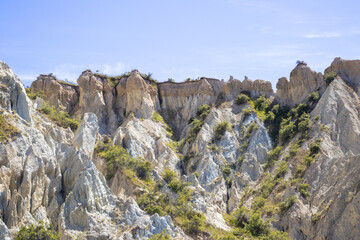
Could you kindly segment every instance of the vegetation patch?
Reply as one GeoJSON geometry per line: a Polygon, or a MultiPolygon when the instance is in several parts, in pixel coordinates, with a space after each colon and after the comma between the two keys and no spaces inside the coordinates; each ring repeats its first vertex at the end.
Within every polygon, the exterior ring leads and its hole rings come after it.
{"type": "Polygon", "coordinates": [[[202,120],[205,120],[207,116],[210,112],[211,108],[209,105],[205,104],[205,105],[200,106],[197,111],[196,113],[198,117],[199,116],[202,120]]]}
{"type": "Polygon", "coordinates": [[[66,128],[71,127],[69,128],[73,131],[76,131],[79,125],[80,121],[79,119],[74,118],[70,118],[68,112],[63,111],[55,109],[55,107],[53,106],[51,106],[47,103],[39,110],[43,113],[52,121],[57,125],[61,127],[66,128]]]}
{"type": "Polygon", "coordinates": [[[215,140],[219,141],[224,135],[227,130],[231,130],[230,125],[227,121],[223,121],[223,122],[218,123],[215,128],[215,140]]]}
{"type": "Polygon", "coordinates": [[[2,115],[0,115],[0,143],[4,143],[8,141],[19,133],[21,132],[17,129],[17,128],[12,125],[6,116],[2,115]]]}
{"type": "Polygon", "coordinates": [[[243,94],[239,94],[241,95],[238,95],[235,101],[236,106],[237,105],[240,105],[248,103],[250,99],[247,95],[243,94]]]}
{"type": "Polygon", "coordinates": [[[38,97],[44,99],[44,92],[45,91],[41,90],[37,92],[32,92],[30,88],[25,88],[27,95],[31,100],[34,100],[38,97]]]}
{"type": "Polygon", "coordinates": [[[328,85],[336,78],[337,74],[336,72],[331,72],[324,75],[324,80],[327,85],[328,85]]]}
{"type": "Polygon", "coordinates": [[[128,176],[135,175],[142,180],[146,181],[150,181],[151,173],[153,169],[152,165],[150,161],[137,158],[131,157],[127,149],[125,149],[121,146],[113,145],[110,139],[105,139],[105,141],[98,144],[95,148],[95,152],[97,153],[106,160],[107,174],[106,178],[111,179],[115,174],[119,170],[125,173],[125,169],[129,173],[128,176]]]}
{"type": "Polygon", "coordinates": [[[36,239],[43,240],[56,240],[61,238],[61,234],[55,231],[52,225],[48,226],[50,227],[45,226],[44,222],[42,221],[38,221],[40,222],[36,225],[30,224],[32,225],[26,226],[21,226],[20,230],[15,238],[15,240],[38,240],[36,239]]]}

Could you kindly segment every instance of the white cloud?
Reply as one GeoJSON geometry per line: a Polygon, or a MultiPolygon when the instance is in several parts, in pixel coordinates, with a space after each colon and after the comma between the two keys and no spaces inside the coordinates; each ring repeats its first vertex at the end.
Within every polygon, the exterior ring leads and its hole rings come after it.
{"type": "Polygon", "coordinates": [[[118,62],[114,64],[103,63],[105,64],[98,64],[76,65],[68,64],[56,66],[52,73],[60,79],[66,79],[70,81],[76,82],[77,79],[83,70],[89,69],[93,71],[94,72],[98,70],[101,73],[108,75],[119,75],[125,72],[126,67],[123,63],[119,62],[118,62]]]}
{"type": "Polygon", "coordinates": [[[329,32],[327,33],[322,33],[310,34],[304,35],[301,37],[310,38],[328,38],[341,37],[342,35],[341,33],[335,32],[329,32]]]}

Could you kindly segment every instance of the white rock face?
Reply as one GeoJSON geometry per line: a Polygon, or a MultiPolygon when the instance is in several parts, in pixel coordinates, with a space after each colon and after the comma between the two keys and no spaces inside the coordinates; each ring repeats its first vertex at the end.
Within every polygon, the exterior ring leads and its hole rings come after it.
{"type": "Polygon", "coordinates": [[[20,117],[29,122],[31,122],[31,119],[28,106],[29,102],[23,85],[19,78],[15,75],[6,63],[0,61],[0,106],[8,111],[14,110],[20,117]]]}

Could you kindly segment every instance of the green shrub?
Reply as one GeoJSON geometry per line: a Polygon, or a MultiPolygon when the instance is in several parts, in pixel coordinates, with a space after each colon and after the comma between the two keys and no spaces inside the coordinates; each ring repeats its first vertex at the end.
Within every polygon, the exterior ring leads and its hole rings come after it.
{"type": "Polygon", "coordinates": [[[248,103],[248,102],[250,99],[247,95],[243,94],[239,94],[241,95],[238,95],[235,101],[235,104],[240,105],[247,103],[248,103]]]}
{"type": "Polygon", "coordinates": [[[250,219],[250,210],[243,206],[242,206],[234,211],[230,220],[230,222],[233,226],[238,227],[244,228],[248,222],[248,219],[250,219]]]}
{"type": "Polygon", "coordinates": [[[317,102],[319,99],[319,93],[320,92],[316,91],[314,92],[313,92],[307,96],[306,100],[309,102],[317,102]]]}
{"type": "Polygon", "coordinates": [[[191,234],[196,234],[200,232],[201,230],[205,225],[206,220],[203,214],[197,212],[193,210],[190,210],[186,215],[186,217],[183,222],[182,227],[186,233],[191,234]]]}
{"type": "Polygon", "coordinates": [[[74,131],[78,128],[80,121],[79,119],[71,118],[67,112],[59,110],[56,110],[54,106],[51,106],[47,103],[39,110],[43,113],[51,120],[57,125],[61,127],[66,128],[70,127],[71,130],[74,131]]]}
{"type": "Polygon", "coordinates": [[[224,121],[225,122],[221,122],[216,125],[215,130],[215,139],[219,141],[224,135],[226,131],[226,130],[230,130],[230,126],[228,122],[224,121]]]}
{"type": "Polygon", "coordinates": [[[170,183],[173,179],[177,178],[177,176],[175,172],[170,169],[166,168],[165,170],[164,168],[164,171],[162,175],[163,178],[166,183],[170,183]]]}
{"type": "Polygon", "coordinates": [[[4,115],[0,115],[0,143],[4,143],[6,142],[20,132],[17,128],[13,126],[10,122],[4,115]]]}
{"type": "Polygon", "coordinates": [[[204,122],[198,119],[194,119],[191,124],[192,126],[192,127],[189,131],[189,133],[187,137],[186,138],[187,142],[191,143],[195,141],[197,135],[201,129],[204,123],[204,122]]]}
{"type": "Polygon", "coordinates": [[[311,143],[310,146],[310,154],[313,155],[317,154],[319,152],[321,148],[320,147],[320,143],[314,142],[315,143],[311,143]]]}
{"type": "Polygon", "coordinates": [[[336,72],[331,72],[324,75],[324,80],[328,86],[335,78],[336,78],[337,74],[336,72]]]}
{"type": "Polygon", "coordinates": [[[44,223],[40,220],[37,226],[36,226],[32,224],[28,226],[21,226],[20,230],[15,238],[15,240],[53,240],[60,239],[61,235],[61,234],[56,232],[52,227],[53,226],[47,227],[46,227],[44,223]]]}
{"type": "Polygon", "coordinates": [[[222,167],[222,171],[224,175],[230,175],[231,173],[231,168],[228,166],[224,166],[226,167],[222,167]]]}
{"type": "Polygon", "coordinates": [[[266,95],[262,95],[256,99],[254,103],[254,108],[257,110],[262,111],[266,110],[269,106],[270,102],[269,101],[265,96],[266,95]]]}
{"type": "Polygon", "coordinates": [[[310,129],[311,127],[310,115],[305,113],[303,113],[299,119],[298,127],[298,131],[302,134],[302,137],[305,137],[310,129]]]}
{"type": "Polygon", "coordinates": [[[305,199],[309,197],[310,197],[310,193],[309,191],[310,185],[305,183],[303,183],[299,185],[298,188],[301,194],[305,199]]]}
{"type": "Polygon", "coordinates": [[[283,151],[282,152],[282,148],[281,146],[277,146],[277,147],[269,151],[267,155],[268,159],[269,162],[273,162],[278,160],[283,151]]]}
{"type": "Polygon", "coordinates": [[[151,173],[153,169],[153,167],[150,161],[146,160],[142,161],[140,161],[137,165],[136,163],[135,171],[136,169],[136,174],[140,179],[145,180],[149,180],[151,176],[151,173]]]}
{"type": "Polygon", "coordinates": [[[95,152],[97,152],[102,157],[106,160],[107,172],[107,179],[112,178],[115,174],[117,170],[130,170],[135,172],[137,177],[143,180],[149,180],[150,178],[153,167],[150,161],[137,158],[131,157],[127,149],[120,146],[114,145],[110,141],[106,141],[97,145],[95,148],[95,152]]]}
{"type": "Polygon", "coordinates": [[[183,182],[182,181],[177,179],[174,179],[168,183],[168,188],[175,192],[176,193],[178,193],[182,191],[188,184],[183,182]]]}
{"type": "Polygon", "coordinates": [[[32,92],[30,88],[25,88],[27,95],[31,100],[34,100],[38,97],[44,99],[45,95],[43,90],[41,90],[37,92],[32,92]]]}
{"type": "Polygon", "coordinates": [[[265,206],[266,200],[264,197],[260,196],[256,197],[255,197],[253,201],[252,208],[255,210],[259,210],[263,208],[265,206]]]}
{"type": "Polygon", "coordinates": [[[297,197],[293,195],[289,196],[285,199],[285,201],[280,203],[279,205],[280,213],[283,214],[294,205],[297,200],[297,197]]]}
{"type": "Polygon", "coordinates": [[[250,220],[249,219],[247,226],[246,224],[246,228],[251,234],[251,235],[256,237],[262,235],[268,235],[270,232],[270,227],[269,223],[264,221],[261,217],[261,214],[258,212],[256,212],[251,215],[250,220]]]}
{"type": "Polygon", "coordinates": [[[205,104],[205,105],[200,106],[197,111],[197,115],[203,120],[205,120],[205,119],[210,112],[211,108],[209,105],[205,104]]]}
{"type": "Polygon", "coordinates": [[[316,121],[319,121],[320,119],[320,115],[318,115],[314,117],[315,122],[316,121]]]}
{"type": "Polygon", "coordinates": [[[161,122],[161,123],[165,124],[163,117],[157,112],[154,111],[153,113],[152,120],[157,122],[161,122]]]}
{"type": "Polygon", "coordinates": [[[152,215],[156,213],[157,213],[161,216],[165,216],[166,214],[163,210],[161,206],[155,205],[154,203],[150,203],[150,204],[146,206],[144,210],[149,214],[152,215]]]}
{"type": "Polygon", "coordinates": [[[259,126],[254,122],[253,122],[251,123],[250,123],[244,136],[245,139],[249,139],[251,136],[251,134],[257,130],[258,130],[259,126]]]}
{"type": "Polygon", "coordinates": [[[293,137],[296,132],[296,126],[294,122],[292,120],[291,122],[291,117],[290,117],[286,119],[283,119],[280,125],[279,138],[281,141],[285,142],[291,138],[293,137]]]}
{"type": "Polygon", "coordinates": [[[271,110],[266,116],[264,121],[267,125],[268,124],[274,121],[276,116],[271,110]]]}
{"type": "Polygon", "coordinates": [[[275,178],[280,178],[284,176],[285,176],[285,175],[289,169],[288,167],[288,163],[286,161],[282,161],[279,166],[276,170],[275,174],[275,178]]]}
{"type": "Polygon", "coordinates": [[[163,229],[161,233],[153,235],[148,239],[151,240],[170,240],[171,238],[169,234],[167,234],[165,229],[163,229]]]}
{"type": "Polygon", "coordinates": [[[243,113],[245,118],[251,115],[252,111],[250,108],[245,108],[242,110],[242,114],[243,113]]]}

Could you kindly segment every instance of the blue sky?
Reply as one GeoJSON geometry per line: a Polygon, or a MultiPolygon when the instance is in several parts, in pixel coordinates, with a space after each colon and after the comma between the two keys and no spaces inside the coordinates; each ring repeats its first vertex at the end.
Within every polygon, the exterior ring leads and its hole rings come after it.
{"type": "Polygon", "coordinates": [[[274,88],[279,77],[288,76],[295,65],[296,60],[305,60],[312,69],[322,72],[338,56],[347,59],[360,59],[360,5],[359,1],[315,1],[305,0],[297,1],[213,0],[126,0],[92,0],[82,1],[54,0],[10,1],[0,0],[0,60],[7,62],[13,70],[27,85],[41,73],[53,73],[59,78],[75,81],[82,71],[88,68],[112,75],[116,75],[135,68],[144,73],[152,73],[154,78],[162,82],[170,78],[181,81],[189,77],[194,78],[205,76],[228,80],[230,75],[242,80],[245,74],[251,79],[264,79],[272,82],[274,88]]]}

